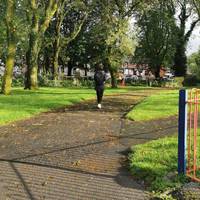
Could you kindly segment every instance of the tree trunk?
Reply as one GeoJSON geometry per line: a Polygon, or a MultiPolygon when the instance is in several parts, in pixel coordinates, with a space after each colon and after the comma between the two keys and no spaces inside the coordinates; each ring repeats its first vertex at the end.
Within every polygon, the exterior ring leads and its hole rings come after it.
{"type": "Polygon", "coordinates": [[[26,66],[24,77],[25,75],[24,80],[25,78],[24,83],[24,89],[30,89],[30,67],[29,69],[30,63],[29,65],[30,57],[29,59],[30,55],[30,53],[28,50],[26,53],[26,62],[27,68],[26,66]]]}
{"type": "Polygon", "coordinates": [[[28,86],[29,89],[37,89],[38,85],[38,79],[37,81],[38,73],[38,55],[41,48],[42,40],[45,32],[48,27],[51,20],[57,9],[57,5],[58,1],[56,0],[49,0],[45,12],[45,16],[41,24],[40,23],[38,9],[38,5],[36,1],[37,0],[31,0],[31,7],[33,15],[32,17],[32,21],[30,37],[29,42],[29,50],[30,54],[29,58],[29,62],[28,70],[31,72],[27,75],[29,75],[30,82],[28,86]]]}
{"type": "Polygon", "coordinates": [[[32,4],[33,15],[32,18],[31,32],[29,38],[29,43],[28,56],[27,58],[29,59],[27,63],[28,65],[28,74],[26,74],[30,77],[26,78],[30,80],[28,81],[27,82],[27,86],[24,87],[30,89],[35,89],[38,87],[37,83],[37,79],[38,59],[38,55],[40,47],[39,44],[39,17],[37,13],[37,6],[34,7],[32,4]]]}
{"type": "Polygon", "coordinates": [[[50,63],[50,61],[48,51],[48,49],[49,48],[45,47],[44,52],[44,63],[43,70],[46,75],[49,71],[50,63]]]}
{"type": "Polygon", "coordinates": [[[74,65],[73,66],[74,63],[70,60],[68,63],[68,76],[71,76],[72,74],[72,69],[74,65]]]}
{"type": "Polygon", "coordinates": [[[110,70],[111,78],[111,87],[113,88],[117,88],[117,76],[116,72],[115,72],[112,70],[110,70]]]}
{"type": "Polygon", "coordinates": [[[161,65],[157,65],[155,68],[155,77],[159,79],[160,77],[160,69],[161,65]]]}
{"type": "Polygon", "coordinates": [[[16,45],[15,31],[15,27],[13,23],[14,17],[15,5],[15,1],[9,0],[7,2],[6,20],[7,32],[7,54],[5,70],[3,79],[2,88],[2,93],[6,95],[10,94],[11,90],[12,81],[14,64],[15,63],[16,45]]]}
{"type": "Polygon", "coordinates": [[[6,95],[10,94],[11,90],[12,81],[13,73],[13,69],[15,60],[16,46],[15,42],[10,41],[8,45],[8,54],[7,56],[5,70],[3,80],[2,89],[2,93],[6,95]]]}
{"type": "Polygon", "coordinates": [[[53,76],[55,81],[58,80],[58,69],[59,65],[58,60],[61,47],[60,46],[60,32],[61,26],[63,19],[61,15],[62,15],[62,10],[59,14],[59,11],[57,11],[56,15],[57,23],[56,21],[55,37],[55,41],[53,46],[54,46],[53,64],[53,66],[54,76],[53,76]]]}
{"type": "MultiPolygon", "coordinates": [[[[54,79],[54,80],[58,80],[58,69],[59,65],[58,61],[59,55],[61,49],[60,40],[60,31],[62,23],[66,14],[67,14],[65,9],[66,1],[61,1],[58,7],[56,14],[56,20],[57,18],[55,33],[54,51],[53,60],[54,79]]],[[[85,20],[86,20],[87,16],[87,13],[81,22],[81,23],[77,25],[75,23],[75,27],[74,30],[69,37],[70,38],[64,38],[66,39],[62,41],[66,47],[72,40],[73,40],[76,38],[79,33],[80,32],[85,20]]]]}
{"type": "Polygon", "coordinates": [[[178,36],[176,45],[176,49],[174,57],[174,66],[175,76],[185,76],[187,68],[187,64],[186,51],[187,40],[185,38],[185,30],[187,17],[184,15],[186,15],[185,12],[181,12],[183,13],[180,18],[180,27],[178,29],[178,36]]]}
{"type": "Polygon", "coordinates": [[[187,57],[185,51],[186,53],[185,44],[183,43],[181,43],[176,46],[176,50],[174,60],[175,77],[176,76],[185,76],[185,75],[187,71],[187,57]]]}
{"type": "MultiPolygon", "coordinates": [[[[104,61],[104,68],[107,68],[109,70],[111,77],[111,87],[113,88],[117,88],[117,72],[116,70],[118,69],[113,69],[112,65],[111,67],[111,63],[108,56],[104,61]]],[[[109,46],[107,53],[108,51],[107,55],[109,55],[111,50],[111,49],[109,46]]]]}

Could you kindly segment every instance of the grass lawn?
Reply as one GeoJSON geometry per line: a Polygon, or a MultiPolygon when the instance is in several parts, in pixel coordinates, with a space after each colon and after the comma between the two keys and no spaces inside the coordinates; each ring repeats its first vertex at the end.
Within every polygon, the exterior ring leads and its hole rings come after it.
{"type": "MultiPolygon", "coordinates": [[[[92,98],[95,98],[95,91],[92,89],[82,89],[60,88],[41,88],[36,91],[25,91],[21,88],[16,88],[12,90],[12,95],[8,96],[0,95],[0,125],[1,125],[18,120],[28,118],[34,115],[51,109],[69,105],[80,102],[80,101],[92,98]]],[[[127,88],[111,89],[106,89],[105,94],[121,93],[131,91],[143,91],[149,88],[137,87],[125,87],[127,88]]]]}
{"type": "Polygon", "coordinates": [[[142,102],[135,107],[134,106],[133,110],[128,113],[127,116],[129,119],[137,121],[148,120],[158,119],[160,118],[172,116],[177,114],[178,112],[178,90],[172,90],[168,91],[160,91],[157,93],[149,97],[148,97],[142,102]]]}
{"type": "Polygon", "coordinates": [[[5,124],[14,121],[27,118],[39,113],[42,112],[49,110],[53,108],[61,107],[65,105],[69,105],[81,101],[79,100],[84,100],[90,98],[94,96],[94,92],[91,90],[83,90],[69,89],[47,88],[40,88],[40,90],[34,91],[25,91],[21,88],[17,88],[12,90],[12,95],[8,96],[0,95],[0,125],[5,124]]]}
{"type": "Polygon", "coordinates": [[[177,136],[169,137],[149,142],[145,144],[138,145],[132,148],[132,152],[129,157],[130,161],[130,169],[132,174],[137,178],[145,181],[151,191],[162,192],[172,187],[179,186],[187,179],[181,176],[177,176],[177,155],[178,147],[177,136]]]}

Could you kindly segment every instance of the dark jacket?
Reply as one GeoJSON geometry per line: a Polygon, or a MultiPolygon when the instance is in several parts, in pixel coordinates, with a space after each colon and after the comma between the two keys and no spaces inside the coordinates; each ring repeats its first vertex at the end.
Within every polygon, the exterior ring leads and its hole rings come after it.
{"type": "Polygon", "coordinates": [[[106,75],[104,71],[100,70],[99,70],[95,72],[94,77],[95,84],[95,88],[102,87],[104,87],[104,84],[106,80],[106,75]]]}

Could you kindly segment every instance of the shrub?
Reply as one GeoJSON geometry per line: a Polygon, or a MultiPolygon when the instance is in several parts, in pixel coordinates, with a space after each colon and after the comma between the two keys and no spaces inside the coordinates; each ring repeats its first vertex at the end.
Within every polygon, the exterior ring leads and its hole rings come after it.
{"type": "Polygon", "coordinates": [[[2,78],[4,77],[0,76],[0,88],[2,85],[2,78]]]}
{"type": "Polygon", "coordinates": [[[197,86],[199,82],[198,78],[196,77],[198,76],[192,75],[188,75],[184,78],[183,85],[184,86],[197,86]]]}
{"type": "Polygon", "coordinates": [[[69,80],[65,80],[61,81],[61,83],[62,87],[74,87],[73,80],[67,79],[69,80]]]}
{"type": "Polygon", "coordinates": [[[77,81],[73,78],[75,77],[71,77],[67,79],[54,81],[53,79],[52,81],[52,77],[48,76],[40,76],[38,80],[39,80],[39,86],[52,87],[80,87],[78,88],[82,87],[93,88],[94,86],[94,81],[92,80],[87,79],[83,78],[81,78],[81,79],[77,81]]]}
{"type": "Polygon", "coordinates": [[[18,77],[13,79],[12,84],[13,87],[20,87],[24,86],[24,77],[22,76],[18,76],[18,77]]]}
{"type": "Polygon", "coordinates": [[[51,75],[47,75],[49,74],[45,75],[47,74],[43,75],[39,75],[38,78],[38,82],[39,86],[43,86],[52,87],[52,83],[48,82],[51,80],[52,80],[52,79],[51,75]]]}
{"type": "Polygon", "coordinates": [[[83,79],[80,81],[80,86],[84,87],[93,88],[94,86],[94,81],[93,80],[83,79]]]}

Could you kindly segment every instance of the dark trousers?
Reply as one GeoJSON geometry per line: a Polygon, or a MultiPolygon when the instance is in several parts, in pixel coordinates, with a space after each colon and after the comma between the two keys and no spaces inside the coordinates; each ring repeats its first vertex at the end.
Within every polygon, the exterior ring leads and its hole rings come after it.
{"type": "Polygon", "coordinates": [[[97,100],[98,104],[101,104],[103,96],[104,91],[104,87],[102,86],[97,86],[96,88],[97,100]]]}

